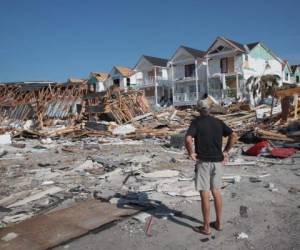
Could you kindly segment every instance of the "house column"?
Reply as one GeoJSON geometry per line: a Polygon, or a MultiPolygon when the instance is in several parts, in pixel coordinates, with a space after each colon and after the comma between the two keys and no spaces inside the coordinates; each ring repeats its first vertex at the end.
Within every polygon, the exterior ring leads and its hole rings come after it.
{"type": "Polygon", "coordinates": [[[157,85],[157,81],[156,77],[157,79],[156,74],[156,67],[154,67],[154,77],[155,91],[155,105],[158,105],[158,97],[157,94],[158,96],[157,85]]]}
{"type": "Polygon", "coordinates": [[[199,93],[198,78],[198,62],[196,58],[195,63],[195,76],[196,80],[195,78],[196,88],[196,99],[198,102],[199,98],[199,93]]]}
{"type": "Polygon", "coordinates": [[[236,75],[236,98],[239,98],[239,83],[238,72],[236,75]]]}
{"type": "Polygon", "coordinates": [[[171,74],[172,88],[172,102],[174,106],[175,91],[175,87],[174,76],[174,67],[172,61],[171,64],[171,74]]]}
{"type": "Polygon", "coordinates": [[[226,90],[227,86],[226,88],[226,77],[224,73],[222,73],[222,90],[223,88],[222,95],[222,99],[224,99],[225,95],[224,96],[225,91],[223,90],[226,90]]]}
{"type": "Polygon", "coordinates": [[[206,92],[209,96],[209,65],[208,60],[209,62],[208,57],[206,57],[206,67],[207,81],[207,88],[206,92]]]}

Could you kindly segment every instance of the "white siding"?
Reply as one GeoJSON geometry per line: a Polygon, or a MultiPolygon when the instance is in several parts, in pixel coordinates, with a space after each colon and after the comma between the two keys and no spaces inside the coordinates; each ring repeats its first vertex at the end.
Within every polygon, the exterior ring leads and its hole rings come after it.
{"type": "Polygon", "coordinates": [[[96,92],[106,91],[105,90],[104,82],[102,81],[98,81],[96,85],[96,92]]]}

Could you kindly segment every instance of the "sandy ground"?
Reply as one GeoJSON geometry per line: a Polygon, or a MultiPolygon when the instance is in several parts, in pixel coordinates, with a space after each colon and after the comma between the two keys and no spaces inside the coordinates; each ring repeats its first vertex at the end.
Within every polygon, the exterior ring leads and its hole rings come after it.
{"type": "MultiPolygon", "coordinates": [[[[300,185],[299,181],[300,173],[300,158],[282,160],[275,161],[276,164],[257,164],[253,166],[239,166],[225,167],[224,172],[228,174],[240,175],[242,178],[240,182],[228,185],[222,190],[224,205],[224,229],[221,233],[213,230],[211,236],[200,235],[192,230],[192,226],[200,225],[202,221],[200,202],[188,198],[165,196],[165,200],[157,209],[148,211],[154,218],[151,230],[152,236],[146,236],[145,231],[146,223],[130,218],[94,231],[89,234],[54,248],[57,249],[176,249],[300,249],[300,185]],[[263,178],[261,182],[250,183],[249,176],[256,176],[267,173],[270,175],[263,178]],[[247,207],[247,216],[241,216],[240,211],[241,206],[247,207]],[[241,232],[247,234],[248,239],[236,239],[241,232]],[[271,191],[265,186],[269,183],[273,183],[275,190],[271,191]]],[[[1,199],[20,190],[33,188],[38,184],[30,179],[26,171],[32,169],[40,168],[39,163],[49,163],[54,170],[66,171],[84,162],[88,156],[100,155],[116,160],[127,159],[131,157],[144,155],[153,158],[148,168],[157,169],[174,169],[179,170],[186,175],[193,175],[193,162],[187,161],[183,151],[170,150],[159,144],[151,142],[144,142],[140,145],[111,145],[101,146],[100,150],[82,150],[78,153],[69,153],[61,150],[62,146],[67,143],[82,149],[82,142],[56,142],[45,151],[32,150],[33,145],[40,144],[36,141],[27,141],[26,149],[15,149],[11,147],[5,147],[10,152],[6,157],[18,154],[24,158],[17,160],[1,161],[1,199]]],[[[78,185],[88,187],[95,184],[91,176],[83,175],[70,180],[55,178],[56,185],[69,188],[78,185]]],[[[234,159],[240,158],[240,150],[236,149],[234,159]]],[[[214,218],[213,201],[211,211],[212,221],[214,218]]],[[[71,201],[75,203],[77,199],[84,199],[84,195],[71,201]]],[[[32,208],[21,208],[26,211],[32,208]]],[[[257,160],[255,157],[247,160],[257,160]]]]}
{"type": "MultiPolygon", "coordinates": [[[[292,165],[282,165],[239,167],[226,167],[225,173],[241,174],[243,176],[267,172],[271,175],[264,178],[262,182],[252,183],[247,177],[243,177],[240,183],[232,184],[222,190],[224,203],[224,229],[221,233],[213,230],[210,237],[200,235],[192,230],[192,226],[201,224],[202,218],[199,201],[188,202],[184,200],[176,204],[174,209],[182,213],[177,216],[172,216],[168,218],[160,218],[160,214],[166,211],[165,206],[162,211],[149,211],[155,218],[150,237],[145,234],[146,225],[131,218],[121,222],[106,229],[95,232],[61,246],[55,249],[150,249],[231,249],[300,249],[300,192],[293,193],[288,191],[291,187],[299,188],[300,161],[292,165]],[[248,217],[240,217],[240,206],[246,206],[248,217]],[[265,187],[268,182],[273,182],[278,191],[271,191],[265,187]],[[242,232],[248,234],[248,239],[237,239],[237,235],[242,232]]],[[[183,164],[179,167],[193,171],[192,167],[183,164]]],[[[212,221],[214,218],[213,201],[211,211],[212,221]]]]}

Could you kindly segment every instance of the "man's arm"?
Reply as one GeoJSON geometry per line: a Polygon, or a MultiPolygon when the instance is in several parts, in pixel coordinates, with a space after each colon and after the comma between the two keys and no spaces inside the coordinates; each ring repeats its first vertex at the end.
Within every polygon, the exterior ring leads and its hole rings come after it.
{"type": "Polygon", "coordinates": [[[194,153],[193,144],[193,137],[190,135],[186,135],[185,140],[185,146],[187,150],[189,156],[192,160],[196,161],[197,159],[197,155],[198,154],[194,153]]]}
{"type": "Polygon", "coordinates": [[[229,160],[228,159],[229,155],[228,154],[233,145],[236,143],[237,139],[237,134],[234,132],[232,132],[228,137],[228,139],[225,147],[223,151],[224,158],[225,162],[229,160]]]}
{"type": "Polygon", "coordinates": [[[226,145],[224,149],[225,150],[223,151],[228,153],[232,147],[236,142],[237,140],[237,136],[235,132],[232,132],[228,137],[228,139],[226,145]]]}

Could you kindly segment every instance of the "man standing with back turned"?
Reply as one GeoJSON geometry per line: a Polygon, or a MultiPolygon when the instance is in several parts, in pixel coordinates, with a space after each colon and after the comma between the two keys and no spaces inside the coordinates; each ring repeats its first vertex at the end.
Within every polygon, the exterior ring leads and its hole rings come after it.
{"type": "Polygon", "coordinates": [[[202,212],[203,214],[204,226],[195,228],[200,233],[210,235],[211,231],[210,227],[212,227],[219,231],[222,231],[222,199],[220,191],[222,181],[223,163],[228,160],[228,153],[236,139],[236,134],[222,121],[210,115],[207,100],[199,100],[197,104],[198,111],[200,112],[200,116],[193,120],[187,132],[185,140],[186,148],[191,159],[196,161],[195,170],[195,184],[196,190],[200,191],[202,212]],[[209,200],[210,190],[214,198],[214,202],[216,215],[216,221],[211,223],[210,222],[210,202],[209,200]],[[222,137],[228,137],[228,141],[223,151],[222,150],[222,137]],[[193,149],[193,137],[195,144],[195,152],[193,149]]]}

